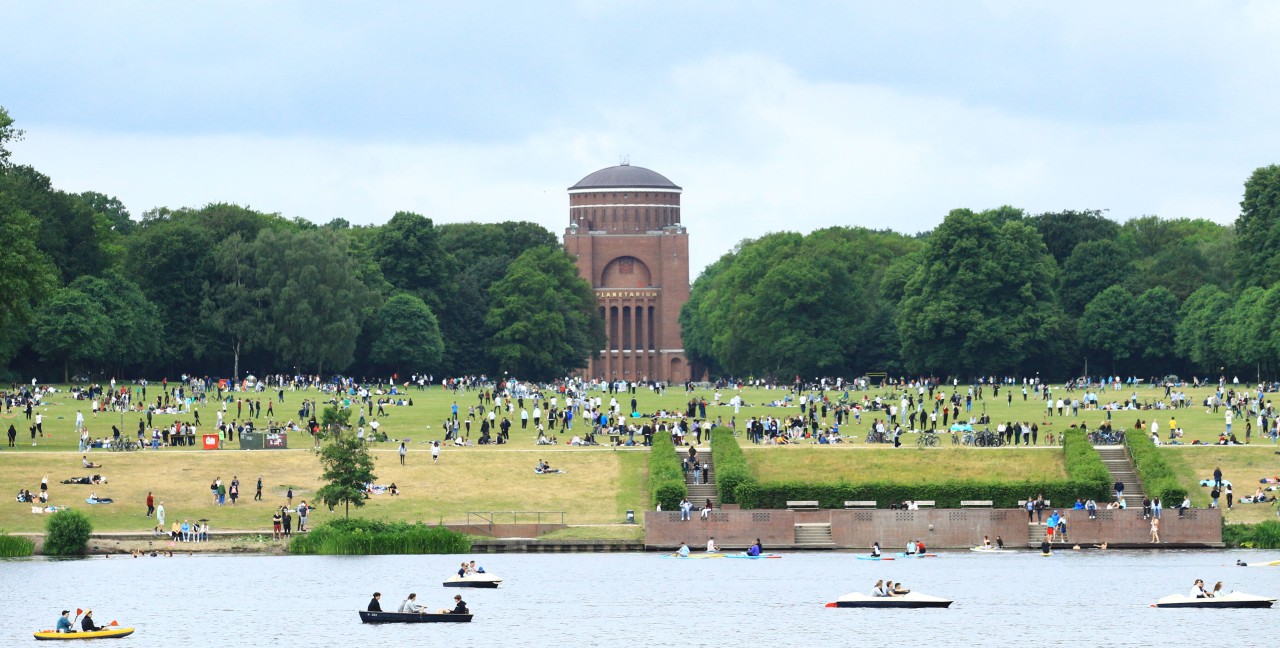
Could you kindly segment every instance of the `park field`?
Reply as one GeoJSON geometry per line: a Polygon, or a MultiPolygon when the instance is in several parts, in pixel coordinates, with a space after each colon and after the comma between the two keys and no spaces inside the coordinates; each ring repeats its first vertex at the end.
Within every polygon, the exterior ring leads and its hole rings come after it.
{"type": "Polygon", "coordinates": [[[755,477],[760,481],[867,482],[909,483],[915,481],[970,480],[986,480],[994,477],[1008,481],[1066,479],[1062,452],[1053,448],[1027,449],[1000,448],[978,449],[942,447],[938,448],[879,448],[856,445],[844,447],[794,445],[775,448],[745,447],[744,453],[755,477]]]}
{"type": "MultiPolygon", "coordinates": [[[[290,435],[291,450],[252,451],[167,448],[130,453],[94,451],[88,456],[107,467],[91,471],[81,470],[74,425],[76,409],[83,411],[92,437],[110,436],[112,424],[134,438],[141,417],[138,412],[91,415],[88,401],[76,401],[63,391],[48,396],[43,408],[45,434],[33,448],[24,416],[17,410],[0,413],[0,427],[15,426],[19,432],[16,448],[0,447],[0,492],[14,493],[22,487],[37,491],[41,476],[49,475],[53,504],[70,504],[88,512],[99,530],[136,531],[150,527],[142,516],[147,490],[165,502],[168,521],[207,518],[214,529],[260,530],[269,528],[272,507],[283,504],[286,490],[293,486],[296,500],[308,499],[318,486],[320,468],[308,436],[290,435]],[[239,506],[214,507],[208,492],[209,482],[219,477],[226,481],[239,476],[242,495],[239,506]],[[110,481],[106,486],[63,486],[59,480],[99,472],[110,481]],[[89,506],[83,501],[90,491],[117,500],[113,505],[89,506]],[[264,502],[251,502],[257,475],[264,478],[264,502]]],[[[536,446],[534,428],[521,429],[518,410],[502,414],[512,419],[511,444],[497,446],[445,447],[439,466],[430,466],[429,441],[443,438],[442,425],[456,401],[462,418],[479,403],[477,391],[409,388],[402,397],[414,400],[412,406],[388,407],[386,415],[377,417],[391,441],[372,444],[379,483],[397,483],[401,497],[376,496],[355,515],[411,520],[461,522],[469,511],[563,511],[568,524],[594,525],[620,522],[626,510],[647,508],[647,450],[536,446]],[[563,475],[535,476],[531,469],[540,457],[569,472],[563,475]],[[402,439],[409,448],[408,466],[400,467],[395,451],[402,439]]],[[[953,448],[944,436],[942,447],[917,450],[912,433],[903,437],[904,448],[867,447],[861,442],[877,412],[868,412],[839,428],[849,445],[766,447],[744,446],[763,479],[826,479],[835,474],[858,480],[988,477],[1018,479],[1062,473],[1061,454],[1042,450],[953,448]]],[[[715,406],[714,389],[701,389],[689,394],[677,387],[661,395],[641,387],[634,396],[641,413],[682,409],[692,396],[708,400],[707,419],[738,427],[750,416],[799,416],[798,406],[776,406],[789,392],[769,389],[721,390],[722,403],[740,392],[746,405],[738,412],[726,405],[715,406]]],[[[1184,447],[1164,451],[1185,462],[1181,473],[1193,493],[1204,495],[1189,480],[1220,461],[1225,471],[1255,485],[1259,476],[1280,473],[1280,456],[1252,448],[1184,447]],[[1252,464],[1231,463],[1246,456],[1252,464]]],[[[998,400],[987,389],[986,400],[975,401],[972,416],[986,410],[994,421],[1035,421],[1041,426],[1040,443],[1047,444],[1047,434],[1084,422],[1091,430],[1107,418],[1105,411],[1081,411],[1079,416],[1050,417],[1034,395],[1023,402],[1019,385],[1011,403],[1003,389],[998,400]]],[[[1185,440],[1214,441],[1223,427],[1223,416],[1197,406],[1178,410],[1118,411],[1111,414],[1114,425],[1131,429],[1137,420],[1158,419],[1164,437],[1172,414],[1186,431],[1185,440]]],[[[0,507],[0,530],[38,531],[43,519],[12,499],[9,507],[0,507]]],[[[275,422],[295,421],[302,399],[317,399],[322,408],[330,397],[314,391],[284,391],[284,401],[274,403],[275,422]]],[[[230,393],[225,419],[237,419],[237,398],[263,399],[263,415],[274,392],[230,393]]],[[[213,399],[200,409],[202,433],[212,431],[219,406],[213,399]]],[[[194,420],[193,414],[153,416],[154,426],[194,420]]],[[[1227,516],[1230,521],[1251,521],[1257,509],[1238,507],[1227,516]]],[[[1136,390],[1140,402],[1159,400],[1164,390],[1141,387],[1136,390]]],[[[1103,400],[1127,398],[1135,389],[1102,392],[1103,400]]],[[[864,395],[891,398],[892,390],[850,393],[856,402],[864,395]]],[[[630,410],[631,394],[618,394],[623,410],[630,410]]],[[[373,419],[367,410],[352,416],[352,423],[373,419]]],[[[1196,403],[1212,392],[1203,389],[1190,392],[1196,403]]],[[[330,514],[320,509],[310,521],[313,525],[330,514]]],[[[160,386],[148,388],[148,400],[153,402],[160,386]]],[[[478,438],[478,412],[469,437],[478,438]]],[[[587,528],[570,531],[574,535],[594,533],[587,528]]],[[[601,527],[601,538],[617,532],[601,527]]],[[[607,404],[611,395],[597,392],[607,404]]],[[[569,436],[558,432],[562,445],[569,436]]],[[[266,415],[254,423],[266,425],[266,415]]]]}
{"type": "MultiPolygon", "coordinates": [[[[1194,506],[1207,507],[1211,501],[1210,488],[1198,485],[1201,480],[1212,478],[1215,467],[1221,467],[1224,480],[1231,482],[1236,500],[1244,496],[1251,496],[1259,486],[1269,486],[1258,482],[1263,477],[1273,478],[1280,475],[1280,457],[1276,454],[1278,447],[1268,442],[1241,446],[1167,447],[1159,450],[1189,491],[1194,506]]],[[[1253,523],[1276,519],[1277,508],[1274,503],[1237,504],[1229,511],[1224,511],[1224,519],[1230,523],[1253,523]]],[[[1268,496],[1278,495],[1280,492],[1267,492],[1268,496]]],[[[1220,502],[1225,507],[1225,497],[1220,502]]]]}

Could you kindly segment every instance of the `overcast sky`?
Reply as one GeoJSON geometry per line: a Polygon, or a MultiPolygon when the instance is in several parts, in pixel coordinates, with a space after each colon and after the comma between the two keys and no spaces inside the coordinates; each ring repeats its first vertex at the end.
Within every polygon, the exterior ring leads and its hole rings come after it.
{"type": "Polygon", "coordinates": [[[1254,168],[1280,161],[1280,2],[671,2],[604,0],[561,3],[279,2],[143,3],[89,1],[52,3],[0,1],[0,101],[28,134],[14,149],[15,162],[34,165],[65,191],[93,190],[120,197],[136,217],[148,209],[230,202],[319,222],[384,223],[397,209],[419,212],[438,222],[532,220],[562,234],[568,220],[567,186],[624,156],[681,184],[694,273],[744,239],[783,229],[806,231],[839,223],[914,232],[933,228],[951,208],[1013,205],[1030,211],[1105,209],[1118,220],[1149,214],[1233,221],[1245,181],[1254,168]]]}

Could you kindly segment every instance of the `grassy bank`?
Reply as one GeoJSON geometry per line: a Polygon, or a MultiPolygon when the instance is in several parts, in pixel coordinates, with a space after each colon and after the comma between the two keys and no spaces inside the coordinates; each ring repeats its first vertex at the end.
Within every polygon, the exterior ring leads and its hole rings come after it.
{"type": "Polygon", "coordinates": [[[742,449],[754,475],[759,481],[809,480],[817,482],[854,481],[882,482],[887,481],[909,481],[927,474],[929,481],[948,480],[978,480],[995,476],[1003,480],[1064,479],[1066,474],[1062,453],[1051,449],[995,449],[976,451],[971,449],[945,447],[928,449],[851,446],[811,446],[798,445],[773,448],[747,446],[742,449]]]}
{"type": "MultiPolygon", "coordinates": [[[[1235,499],[1254,494],[1257,488],[1273,485],[1259,483],[1260,479],[1280,476],[1280,456],[1275,455],[1276,447],[1268,443],[1263,445],[1160,448],[1159,453],[1169,466],[1181,486],[1187,490],[1195,507],[1207,507],[1211,500],[1209,487],[1200,486],[1200,481],[1212,478],[1215,467],[1221,468],[1225,480],[1232,482],[1235,499]]],[[[1230,510],[1224,510],[1224,519],[1229,525],[1254,523],[1276,519],[1276,509],[1272,503],[1249,504],[1237,504],[1230,510]]],[[[1278,491],[1267,491],[1267,496],[1280,495],[1278,491]]]]}

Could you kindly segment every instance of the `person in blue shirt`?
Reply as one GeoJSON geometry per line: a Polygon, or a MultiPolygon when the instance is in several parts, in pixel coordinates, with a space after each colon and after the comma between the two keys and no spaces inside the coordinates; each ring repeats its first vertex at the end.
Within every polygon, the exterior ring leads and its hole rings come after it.
{"type": "Polygon", "coordinates": [[[63,610],[56,624],[56,632],[61,633],[66,633],[75,632],[71,621],[68,617],[70,610],[63,610]]]}
{"type": "Polygon", "coordinates": [[[689,547],[683,542],[676,555],[683,558],[687,558],[690,553],[689,547]]]}

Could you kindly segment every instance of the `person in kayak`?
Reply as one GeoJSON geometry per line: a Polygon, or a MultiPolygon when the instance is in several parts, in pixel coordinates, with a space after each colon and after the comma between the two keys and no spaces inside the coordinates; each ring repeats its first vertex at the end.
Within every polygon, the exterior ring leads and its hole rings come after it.
{"type": "Polygon", "coordinates": [[[84,615],[84,617],[81,621],[81,629],[85,632],[94,632],[104,630],[105,627],[96,625],[92,618],[93,610],[87,610],[84,615]]]}
{"type": "Polygon", "coordinates": [[[56,633],[71,633],[75,632],[74,628],[71,621],[68,617],[70,610],[63,610],[57,622],[56,627],[56,633]]]}
{"type": "Polygon", "coordinates": [[[682,558],[686,558],[689,557],[690,551],[687,543],[683,543],[677,551],[675,555],[682,558]]]}
{"type": "Polygon", "coordinates": [[[368,605],[367,611],[381,612],[380,602],[381,592],[375,592],[372,596],[371,600],[368,605]]]}
{"type": "MultiPolygon", "coordinates": [[[[871,548],[871,552],[870,557],[877,558],[881,556],[881,549],[877,541],[872,544],[871,548]]],[[[879,586],[883,583],[878,583],[879,586]]]]}

